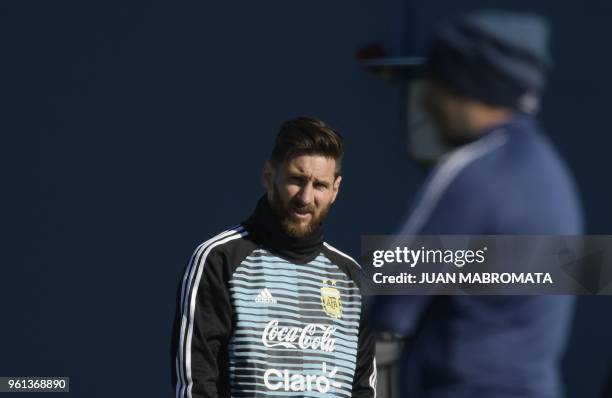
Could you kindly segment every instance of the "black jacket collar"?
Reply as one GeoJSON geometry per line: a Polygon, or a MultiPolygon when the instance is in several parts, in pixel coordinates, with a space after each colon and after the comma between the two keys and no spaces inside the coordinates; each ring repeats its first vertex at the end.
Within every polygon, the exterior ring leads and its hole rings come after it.
{"type": "Polygon", "coordinates": [[[255,210],[248,220],[243,223],[256,242],[271,252],[289,261],[297,263],[306,263],[314,259],[321,252],[324,239],[323,229],[321,226],[310,235],[303,238],[294,238],[289,236],[282,230],[279,218],[268,202],[267,196],[265,194],[258,202],[255,210]]]}

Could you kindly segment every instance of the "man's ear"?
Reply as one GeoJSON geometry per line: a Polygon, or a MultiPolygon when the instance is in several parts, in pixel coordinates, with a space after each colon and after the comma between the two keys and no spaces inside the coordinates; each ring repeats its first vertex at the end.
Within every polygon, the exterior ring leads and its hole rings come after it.
{"type": "Polygon", "coordinates": [[[266,189],[267,191],[271,191],[273,186],[274,176],[275,172],[274,169],[269,160],[265,162],[262,172],[262,183],[266,189]]]}
{"type": "Polygon", "coordinates": [[[333,203],[335,200],[339,192],[339,189],[342,178],[341,176],[337,176],[334,181],[332,189],[333,190],[333,194],[331,203],[333,203]]]}

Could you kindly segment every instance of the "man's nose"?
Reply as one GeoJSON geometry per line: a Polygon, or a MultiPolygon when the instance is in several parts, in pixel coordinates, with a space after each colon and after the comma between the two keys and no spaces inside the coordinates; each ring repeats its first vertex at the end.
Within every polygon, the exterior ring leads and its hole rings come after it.
{"type": "Polygon", "coordinates": [[[311,204],[314,200],[314,189],[311,183],[307,183],[303,185],[301,189],[298,193],[298,197],[302,205],[307,205],[311,204]]]}

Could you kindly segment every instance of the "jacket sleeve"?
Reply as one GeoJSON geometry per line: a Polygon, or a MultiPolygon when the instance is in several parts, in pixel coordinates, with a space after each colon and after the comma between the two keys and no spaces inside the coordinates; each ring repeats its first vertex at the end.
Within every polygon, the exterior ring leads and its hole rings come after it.
{"type": "Polygon", "coordinates": [[[226,262],[221,254],[203,244],[196,249],[183,276],[179,290],[173,337],[174,368],[172,377],[176,398],[215,398],[227,395],[228,381],[227,344],[232,329],[232,310],[225,276],[226,262]]]}
{"type": "Polygon", "coordinates": [[[353,382],[352,397],[357,398],[376,398],[377,373],[375,355],[375,339],[368,327],[368,322],[366,321],[367,311],[362,307],[360,322],[358,342],[358,348],[356,368],[353,382]]]}

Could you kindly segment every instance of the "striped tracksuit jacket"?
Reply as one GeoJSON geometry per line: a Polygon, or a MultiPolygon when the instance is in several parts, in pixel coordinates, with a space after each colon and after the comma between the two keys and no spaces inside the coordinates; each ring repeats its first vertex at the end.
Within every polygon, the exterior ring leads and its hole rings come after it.
{"type": "Polygon", "coordinates": [[[323,241],[322,230],[307,239],[290,239],[281,232],[278,221],[264,197],[259,202],[254,214],[244,223],[220,234],[202,244],[195,250],[180,285],[173,341],[173,381],[177,397],[329,397],[375,397],[376,371],[374,355],[374,340],[366,330],[362,308],[362,298],[356,278],[359,267],[354,260],[323,241]]]}

